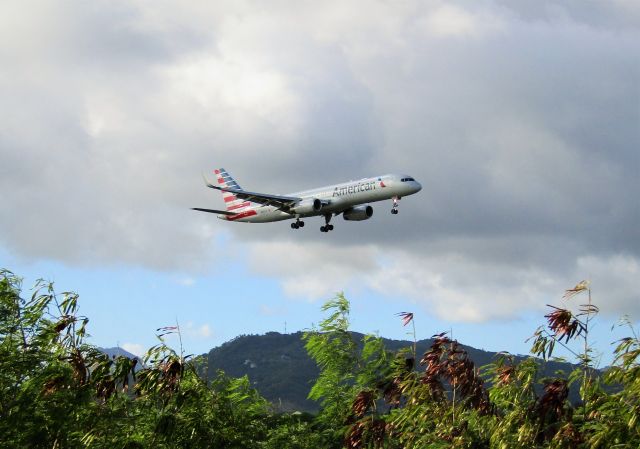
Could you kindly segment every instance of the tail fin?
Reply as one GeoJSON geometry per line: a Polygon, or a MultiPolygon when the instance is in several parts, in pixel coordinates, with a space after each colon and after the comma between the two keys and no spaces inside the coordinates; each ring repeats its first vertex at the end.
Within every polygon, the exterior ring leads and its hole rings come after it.
{"type": "MultiPolygon", "coordinates": [[[[226,206],[226,210],[232,212],[239,212],[239,210],[249,206],[251,203],[238,198],[231,192],[222,191],[223,198],[226,206]]],[[[242,190],[238,183],[232,178],[224,168],[213,170],[217,178],[217,182],[220,187],[236,190],[242,190]]]]}

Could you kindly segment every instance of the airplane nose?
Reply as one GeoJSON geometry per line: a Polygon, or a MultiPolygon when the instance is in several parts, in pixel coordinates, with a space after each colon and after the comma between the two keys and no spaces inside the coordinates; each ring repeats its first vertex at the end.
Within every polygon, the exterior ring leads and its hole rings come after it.
{"type": "Polygon", "coordinates": [[[419,182],[415,181],[414,181],[416,185],[415,190],[416,193],[420,191],[421,189],[422,191],[422,186],[419,182]]]}

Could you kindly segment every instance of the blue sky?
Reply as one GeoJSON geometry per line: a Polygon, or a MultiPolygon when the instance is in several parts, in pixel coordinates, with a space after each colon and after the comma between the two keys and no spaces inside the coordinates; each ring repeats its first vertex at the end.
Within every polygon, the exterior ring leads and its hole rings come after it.
{"type": "Polygon", "coordinates": [[[636,282],[640,273],[640,179],[637,175],[640,164],[640,7],[632,2],[483,1],[333,2],[280,2],[267,9],[259,2],[68,2],[64,3],[5,1],[0,16],[0,186],[4,201],[0,214],[0,264],[25,278],[26,288],[39,276],[55,281],[58,291],[77,290],[96,345],[142,349],[154,344],[154,329],[180,322],[187,352],[201,353],[238,335],[276,331],[308,329],[322,318],[320,304],[342,290],[353,303],[353,329],[394,338],[407,336],[395,312],[414,311],[420,339],[450,328],[463,343],[486,349],[527,353],[526,339],[543,320],[547,303],[559,304],[564,290],[588,278],[603,316],[593,335],[603,353],[620,334],[609,329],[624,314],[637,324],[640,314],[636,282]],[[401,201],[399,216],[389,215],[390,203],[377,203],[372,219],[354,224],[336,218],[333,233],[319,233],[319,219],[293,233],[286,222],[261,225],[232,224],[189,210],[193,207],[220,208],[223,200],[203,186],[200,175],[224,166],[245,189],[280,194],[386,173],[408,173],[421,182],[423,191],[401,201]]]}
{"type": "MultiPolygon", "coordinates": [[[[103,347],[120,346],[141,354],[157,342],[155,336],[157,328],[179,324],[182,330],[185,353],[201,354],[241,334],[260,334],[272,331],[292,333],[311,329],[324,317],[320,309],[323,301],[303,301],[287,298],[275,278],[252,276],[245,264],[235,263],[205,276],[191,277],[174,273],[165,273],[130,267],[80,269],[49,261],[23,262],[3,253],[2,260],[24,279],[23,290],[26,294],[39,277],[54,282],[57,292],[74,291],[80,294],[80,313],[90,318],[90,342],[103,347]]],[[[414,311],[418,339],[428,338],[433,334],[446,331],[462,342],[478,348],[494,351],[506,350],[516,354],[528,354],[531,344],[526,341],[544,321],[542,314],[481,323],[450,322],[437,318],[404,298],[383,296],[371,291],[345,291],[352,308],[351,320],[353,330],[380,335],[388,338],[409,340],[413,339],[410,327],[403,327],[397,313],[403,311],[414,311]]],[[[610,363],[612,343],[628,334],[624,327],[611,328],[617,321],[604,317],[596,320],[593,327],[592,342],[601,355],[603,364],[610,363]]],[[[177,338],[168,335],[167,340],[177,349],[179,345],[177,338]]],[[[560,349],[558,355],[571,356],[560,349]]]]}

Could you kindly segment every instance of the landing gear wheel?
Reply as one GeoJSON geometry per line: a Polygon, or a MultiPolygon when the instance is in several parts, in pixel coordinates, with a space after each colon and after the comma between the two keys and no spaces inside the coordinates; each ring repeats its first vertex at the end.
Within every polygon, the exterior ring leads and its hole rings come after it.
{"type": "Polygon", "coordinates": [[[325,226],[323,226],[320,228],[321,232],[328,232],[332,230],[333,230],[334,226],[330,224],[329,223],[332,217],[332,214],[326,214],[325,216],[324,214],[325,222],[325,226]]]}
{"type": "Polygon", "coordinates": [[[305,223],[302,221],[301,221],[298,223],[299,227],[304,227],[305,223]]]}
{"type": "Polygon", "coordinates": [[[395,196],[392,198],[393,204],[391,212],[393,215],[398,214],[399,199],[400,201],[401,197],[397,196],[395,196]]]}
{"type": "Polygon", "coordinates": [[[297,227],[296,223],[291,223],[291,227],[292,229],[296,229],[297,227]]]}

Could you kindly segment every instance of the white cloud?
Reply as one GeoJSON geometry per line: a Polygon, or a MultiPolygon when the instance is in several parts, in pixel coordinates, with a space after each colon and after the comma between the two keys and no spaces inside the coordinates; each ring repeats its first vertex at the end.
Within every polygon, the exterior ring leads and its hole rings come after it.
{"type": "Polygon", "coordinates": [[[196,281],[194,278],[190,277],[184,277],[177,279],[176,283],[177,282],[180,285],[187,287],[191,287],[195,285],[196,281]]]}
{"type": "Polygon", "coordinates": [[[253,270],[263,275],[272,276],[282,279],[283,288],[286,294],[291,297],[302,297],[312,300],[324,298],[344,289],[349,285],[357,285],[367,271],[375,269],[375,251],[373,247],[355,247],[351,246],[344,248],[316,243],[298,244],[287,240],[275,242],[256,242],[248,246],[250,264],[253,270]]]}
{"type": "Polygon", "coordinates": [[[210,327],[207,323],[199,325],[196,324],[191,321],[189,321],[183,329],[184,333],[187,337],[199,339],[207,339],[211,337],[213,333],[210,327]]]}
{"type": "Polygon", "coordinates": [[[640,290],[638,282],[640,278],[640,259],[627,254],[617,254],[602,258],[593,256],[581,257],[577,260],[576,272],[591,281],[592,298],[595,304],[599,306],[601,312],[618,319],[623,315],[627,315],[637,320],[640,315],[640,290]]]}
{"type": "Polygon", "coordinates": [[[278,316],[285,315],[286,313],[286,309],[282,307],[275,307],[265,304],[261,304],[259,307],[259,313],[264,316],[278,316]]]}
{"type": "MultiPolygon", "coordinates": [[[[638,55],[640,45],[638,8],[619,2],[573,6],[547,2],[455,1],[296,3],[264,8],[257,2],[126,3],[76,1],[53,7],[47,2],[11,2],[0,19],[0,57],[4,58],[0,84],[0,189],[8,194],[0,214],[0,242],[9,252],[32,259],[51,259],[79,265],[131,264],[188,274],[177,282],[191,283],[191,277],[232,252],[219,241],[231,234],[256,272],[278,279],[288,296],[315,300],[360,285],[391,295],[400,292],[440,315],[466,320],[503,319],[545,302],[577,279],[591,276],[595,290],[605,286],[610,313],[637,311],[634,281],[640,256],[638,152],[638,55]],[[423,192],[402,201],[400,217],[391,218],[382,205],[368,223],[339,223],[328,236],[308,227],[292,235],[286,223],[258,226],[225,223],[189,210],[190,206],[219,207],[222,200],[203,187],[198,174],[225,165],[246,189],[280,193],[388,171],[409,172],[423,182],[423,192]]],[[[208,325],[193,326],[194,335],[208,336],[208,325]]]]}
{"type": "Polygon", "coordinates": [[[388,263],[368,278],[371,288],[388,295],[401,294],[412,299],[438,317],[449,321],[480,322],[492,319],[503,319],[524,314],[526,311],[543,309],[546,299],[558,292],[558,281],[549,272],[541,271],[537,268],[520,268],[497,264],[486,265],[462,253],[440,253],[430,256],[410,256],[395,253],[391,258],[387,253],[388,263]]]}
{"type": "Polygon", "coordinates": [[[207,338],[211,337],[212,333],[212,332],[209,325],[207,324],[203,324],[197,328],[197,335],[202,338],[207,338]]]}
{"type": "Polygon", "coordinates": [[[166,67],[162,72],[168,83],[169,96],[193,101],[201,112],[224,121],[231,125],[240,133],[251,121],[264,120],[285,126],[289,135],[295,133],[300,116],[297,96],[292,92],[285,74],[279,72],[275,67],[256,64],[255,60],[238,53],[235,47],[226,48],[223,55],[213,55],[208,52],[191,54],[181,60],[166,67]],[[224,116],[219,115],[224,111],[224,116]]]}
{"type": "Polygon", "coordinates": [[[494,14],[489,10],[482,11],[478,13],[473,12],[449,3],[443,3],[432,10],[421,20],[428,31],[436,36],[443,37],[479,37],[490,33],[492,34],[503,29],[503,19],[499,16],[494,14]]]}
{"type": "Polygon", "coordinates": [[[599,294],[594,297],[594,302],[601,307],[602,312],[617,317],[624,315],[640,316],[640,307],[635,294],[635,282],[640,266],[636,258],[617,256],[611,258],[583,257],[563,263],[563,269],[559,271],[553,266],[521,265],[477,260],[471,251],[465,252],[442,251],[438,249],[431,254],[409,254],[403,250],[382,250],[371,247],[337,249],[327,245],[316,244],[312,245],[288,243],[251,244],[252,267],[255,272],[280,279],[283,290],[292,298],[327,299],[340,290],[369,289],[390,297],[400,295],[413,301],[429,313],[451,322],[484,322],[494,319],[502,320],[544,310],[547,303],[559,304],[565,290],[583,278],[592,279],[592,286],[599,294]]]}
{"type": "Polygon", "coordinates": [[[121,346],[124,350],[139,357],[140,357],[144,356],[145,352],[145,348],[140,344],[134,343],[123,343],[121,346]]]}

